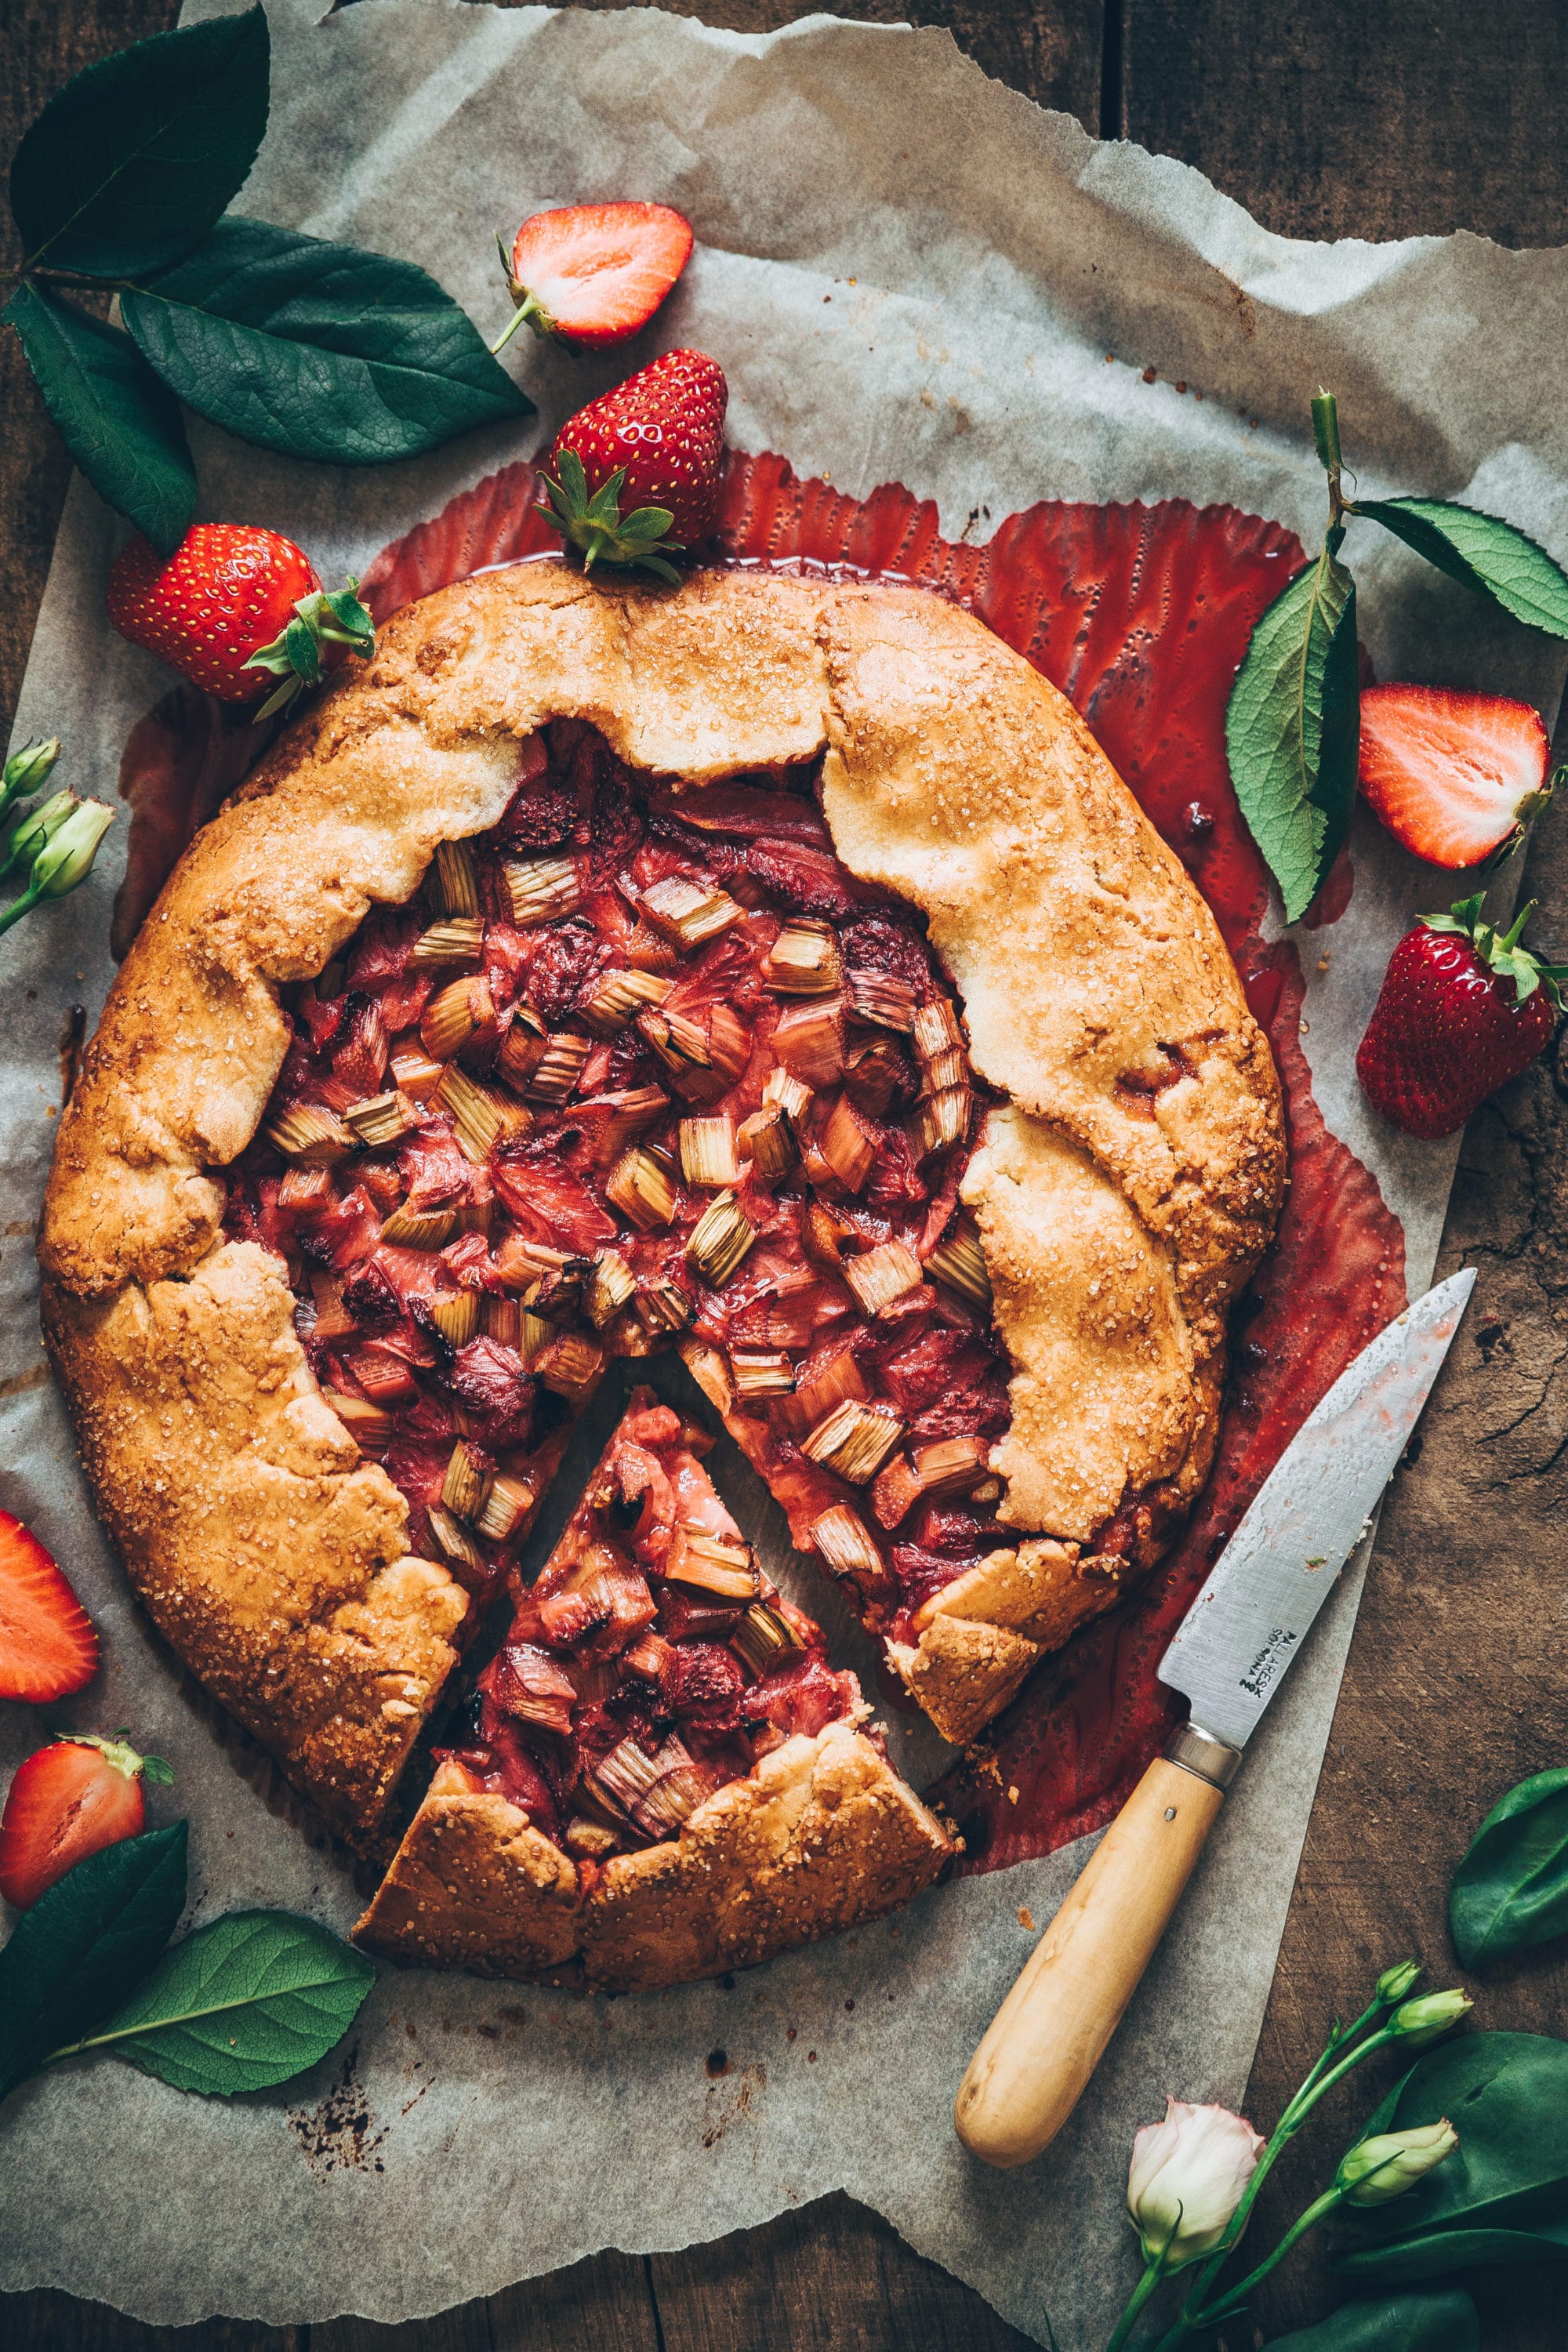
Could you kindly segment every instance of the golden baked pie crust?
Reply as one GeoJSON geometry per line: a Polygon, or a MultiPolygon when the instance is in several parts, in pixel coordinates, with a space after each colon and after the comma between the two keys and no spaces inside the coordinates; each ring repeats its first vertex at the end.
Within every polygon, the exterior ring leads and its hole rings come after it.
{"type": "MultiPolygon", "coordinates": [[[[380,1466],[363,1462],[305,1364],[278,1262],[223,1237],[224,1186],[211,1177],[250,1142],[289,1043],[278,989],[320,972],[375,904],[407,900],[441,840],[484,833],[512,798],[519,741],[554,717],[586,719],[632,767],[710,780],[825,753],[823,808],[842,863],[920,908],[963,1002],[974,1069],[1007,1103],[992,1114],[963,1182],[994,1283],[996,1326],[1013,1360],[1012,1425],[994,1454],[1020,1544],[934,1603],[895,1663],[940,1728],[963,1738],[997,1710],[1037,1659],[1117,1594],[1087,1548],[1122,1496],[1157,1488],[1178,1509],[1207,1475],[1217,1423],[1226,1313],[1269,1239],[1283,1190],[1284,1142],[1277,1076],[1209,910],[1063,696],[969,614],[925,593],[741,572],[696,572],[676,590],[600,583],[546,562],[475,577],[406,607],[381,631],[374,663],[345,677],[287,732],[236,799],[192,844],[126,958],[62,1119],[42,1227],[46,1328],[103,1516],[160,1630],[334,1823],[360,1832],[374,1822],[450,1665],[465,1598],[442,1568],[409,1559],[404,1501],[380,1466]]],[[[711,1801],[744,1808],[750,1780],[711,1801]]]]}

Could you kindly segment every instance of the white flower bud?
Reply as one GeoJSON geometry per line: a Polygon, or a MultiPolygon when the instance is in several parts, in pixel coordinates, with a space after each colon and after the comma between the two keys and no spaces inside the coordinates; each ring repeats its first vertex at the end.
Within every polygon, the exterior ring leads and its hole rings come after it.
{"type": "Polygon", "coordinates": [[[1166,2269],[1177,2269],[1206,2256],[1217,2244],[1236,2211],[1266,2143],[1245,2120],[1218,2105],[1184,2104],[1168,2097],[1164,2121],[1142,2127],[1136,2135],[1128,2186],[1128,2209],[1148,2262],[1163,2252],[1166,2269]]]}
{"type": "Polygon", "coordinates": [[[1448,2031],[1473,2009],[1474,2004],[1461,1990],[1454,1989],[1404,2001],[1388,2021],[1390,2028],[1401,2042],[1416,2050],[1425,2048],[1448,2031]]]}
{"type": "Polygon", "coordinates": [[[1458,2147],[1458,2136],[1447,2119],[1443,2119],[1434,2124],[1382,2135],[1362,2141],[1349,2151],[1340,2166],[1334,2183],[1350,2203],[1360,2206],[1378,2205],[1402,2195],[1458,2147]]]}
{"type": "Polygon", "coordinates": [[[45,844],[34,862],[31,884],[44,898],[58,898],[74,889],[89,872],[104,835],[113,821],[115,811],[94,799],[80,801],[45,844]]]}

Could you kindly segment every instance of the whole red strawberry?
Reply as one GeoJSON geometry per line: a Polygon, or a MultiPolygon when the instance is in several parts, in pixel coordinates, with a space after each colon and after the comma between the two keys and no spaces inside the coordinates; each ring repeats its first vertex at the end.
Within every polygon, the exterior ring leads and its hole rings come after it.
{"type": "Polygon", "coordinates": [[[585,568],[596,562],[648,568],[672,583],[679,577],[668,557],[707,535],[716,520],[728,394],[725,377],[715,360],[697,351],[679,350],[664,356],[567,420],[550,452],[554,478],[545,476],[546,514],[584,555],[585,568]]]}
{"type": "Polygon", "coordinates": [[[1425,917],[1394,949],[1370,1024],[1356,1055],[1357,1076],[1376,1110],[1406,1133],[1431,1139],[1457,1132],[1479,1105],[1537,1057],[1552,1038],[1568,965],[1543,963],[1518,942],[1536,902],[1529,902],[1504,936],[1481,920],[1482,895],[1455,904],[1449,914],[1425,917]]]}
{"type": "Polygon", "coordinates": [[[144,537],[132,538],[110,567],[107,597],[109,618],[118,633],[161,657],[219,699],[244,704],[268,695],[258,718],[269,715],[353,653],[363,660],[374,651],[374,622],[356,597],[357,582],[327,594],[304,552],[282,536],[265,529],[223,524],[193,526],[170,559],[161,559],[144,537]]]}

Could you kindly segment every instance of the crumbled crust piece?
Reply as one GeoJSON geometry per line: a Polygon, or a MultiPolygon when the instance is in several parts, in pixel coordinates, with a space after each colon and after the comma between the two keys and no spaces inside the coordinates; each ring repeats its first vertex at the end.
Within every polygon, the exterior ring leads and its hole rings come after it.
{"type": "Polygon", "coordinates": [[[882,1915],[933,1882],[955,1853],[947,1832],[859,1730],[839,1721],[811,1738],[798,1734],[697,1808],[676,1838],[609,1862],[584,1896],[573,1864],[529,1825],[526,1813],[500,1796],[460,1792],[461,1768],[442,1766],[382,1886],[354,1931],[354,1941],[384,1957],[605,1990],[648,1990],[723,1973],[882,1915]]]}
{"type": "Polygon", "coordinates": [[[1036,1664],[1114,1603],[1120,1593],[1121,1559],[1079,1558],[1079,1546],[1044,1539],[995,1552],[933,1596],[915,1616],[916,1644],[889,1643],[890,1663],[944,1737],[960,1745],[966,1742],[1012,1698],[1036,1664]]]}

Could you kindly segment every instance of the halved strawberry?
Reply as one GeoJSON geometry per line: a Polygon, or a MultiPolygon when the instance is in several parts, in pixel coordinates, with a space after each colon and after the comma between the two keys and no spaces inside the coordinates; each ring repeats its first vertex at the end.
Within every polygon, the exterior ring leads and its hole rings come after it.
{"type": "Polygon", "coordinates": [[[681,215],[663,205],[632,202],[565,206],[530,216],[518,231],[507,269],[510,290],[518,310],[495,348],[498,352],[524,320],[540,335],[552,334],[590,348],[621,343],[646,324],[679,278],[693,249],[692,229],[681,215]]]}
{"type": "Polygon", "coordinates": [[[0,1697],[38,1703],[52,1701],[80,1689],[96,1672],[99,1655],[97,1637],[91,1622],[51,1556],[18,1518],[0,1509],[0,1697]]]}
{"type": "Polygon", "coordinates": [[[1549,740],[1541,716],[1531,705],[1521,701],[1432,687],[1393,684],[1369,688],[1361,694],[1360,791],[1383,824],[1415,855],[1439,866],[1466,869],[1516,846],[1526,820],[1544,806],[1556,778],[1548,782],[1549,740]]]}
{"type": "Polygon", "coordinates": [[[142,1756],[126,1744],[122,1730],[110,1740],[86,1734],[64,1736],[26,1759],[14,1776],[0,1819],[0,1896],[24,1911],[79,1862],[111,1844],[141,1833],[146,1822],[142,1781],[168,1784],[174,1776],[162,1759],[142,1756]]]}

